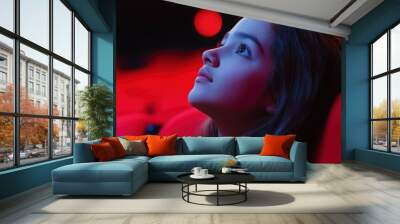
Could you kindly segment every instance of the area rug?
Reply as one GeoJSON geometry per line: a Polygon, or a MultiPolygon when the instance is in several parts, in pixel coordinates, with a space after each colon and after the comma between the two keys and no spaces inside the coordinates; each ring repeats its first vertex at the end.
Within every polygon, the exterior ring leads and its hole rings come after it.
{"type": "MultiPolygon", "coordinates": [[[[142,213],[360,213],[360,208],[345,201],[333,193],[316,184],[307,184],[257,183],[248,185],[249,189],[247,201],[236,205],[216,206],[208,206],[192,204],[183,201],[181,195],[181,185],[176,183],[152,183],[144,185],[135,195],[129,197],[77,197],[68,196],[56,197],[55,200],[38,209],[35,213],[80,214],[90,214],[105,213],[109,214],[142,213]]],[[[212,204],[216,202],[215,196],[199,197],[201,196],[191,196],[191,200],[198,203],[212,204]]],[[[208,190],[215,189],[214,185],[201,185],[197,190],[208,190]]],[[[224,197],[222,203],[228,203],[241,198],[231,197],[224,197]]],[[[225,187],[226,190],[233,188],[233,187],[225,187]]]]}

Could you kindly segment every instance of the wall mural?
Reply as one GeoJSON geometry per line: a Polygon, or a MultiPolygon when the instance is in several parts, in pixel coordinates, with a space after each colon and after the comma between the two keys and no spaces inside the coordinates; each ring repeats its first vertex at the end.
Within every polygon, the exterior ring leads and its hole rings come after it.
{"type": "Polygon", "coordinates": [[[341,42],[340,38],[324,34],[275,24],[249,18],[243,18],[158,0],[152,0],[136,4],[130,1],[118,1],[118,12],[119,18],[117,31],[116,126],[117,135],[131,135],[154,134],[167,135],[176,133],[180,136],[263,136],[267,133],[272,134],[296,134],[298,140],[307,142],[309,149],[309,160],[313,162],[341,162],[341,102],[340,98],[341,42]]]}

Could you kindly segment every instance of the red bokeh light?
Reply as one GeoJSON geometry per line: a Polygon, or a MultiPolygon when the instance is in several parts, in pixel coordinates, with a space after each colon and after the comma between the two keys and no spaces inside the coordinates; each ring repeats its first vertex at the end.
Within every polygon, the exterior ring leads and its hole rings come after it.
{"type": "Polygon", "coordinates": [[[214,36],[220,32],[222,25],[222,18],[220,14],[216,12],[205,10],[198,10],[194,18],[194,25],[197,32],[201,35],[205,37],[210,37],[214,36]]]}

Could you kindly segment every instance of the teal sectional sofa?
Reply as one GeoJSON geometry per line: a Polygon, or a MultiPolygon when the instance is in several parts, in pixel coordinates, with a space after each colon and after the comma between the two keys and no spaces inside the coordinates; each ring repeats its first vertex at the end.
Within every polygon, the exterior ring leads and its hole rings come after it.
{"type": "Polygon", "coordinates": [[[177,155],[152,157],[140,156],[128,156],[121,159],[105,162],[96,162],[89,145],[100,142],[96,141],[75,144],[74,163],[52,170],[52,185],[54,194],[83,195],[132,195],[143,185],[148,182],[175,181],[178,175],[189,172],[194,167],[199,166],[208,169],[212,172],[217,172],[230,160],[234,158],[242,168],[247,168],[249,172],[255,176],[257,182],[274,182],[278,181],[293,182],[304,182],[306,178],[307,147],[305,143],[295,141],[291,148],[290,159],[273,156],[262,156],[258,155],[263,145],[263,137],[178,137],[176,146],[177,155]]]}

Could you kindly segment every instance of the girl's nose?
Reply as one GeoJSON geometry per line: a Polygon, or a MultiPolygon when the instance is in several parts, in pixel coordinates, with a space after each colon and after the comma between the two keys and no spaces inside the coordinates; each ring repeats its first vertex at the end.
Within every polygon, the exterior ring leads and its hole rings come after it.
{"type": "Polygon", "coordinates": [[[218,67],[220,62],[219,59],[219,55],[218,57],[217,50],[215,49],[210,49],[205,51],[204,51],[202,55],[203,63],[209,65],[213,67],[218,67]]]}

